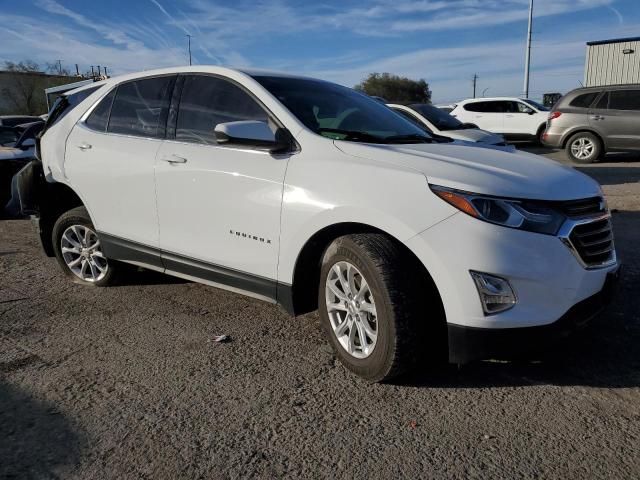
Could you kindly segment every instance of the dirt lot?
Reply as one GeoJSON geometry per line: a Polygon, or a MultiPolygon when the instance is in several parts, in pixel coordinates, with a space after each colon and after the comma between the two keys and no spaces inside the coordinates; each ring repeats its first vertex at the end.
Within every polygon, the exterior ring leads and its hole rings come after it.
{"type": "Polygon", "coordinates": [[[0,477],[33,478],[198,478],[291,477],[390,478],[640,478],[640,158],[635,155],[608,156],[608,163],[581,169],[601,182],[613,209],[618,251],[626,266],[617,301],[590,328],[531,363],[486,362],[435,371],[426,368],[394,385],[369,385],[349,374],[335,360],[320,331],[316,314],[291,320],[275,306],[216,289],[151,273],[132,274],[128,285],[102,290],[73,285],[62,276],[54,260],[43,257],[28,221],[0,221],[0,477]],[[235,339],[229,344],[212,343],[213,334],[228,333],[235,339]]]}

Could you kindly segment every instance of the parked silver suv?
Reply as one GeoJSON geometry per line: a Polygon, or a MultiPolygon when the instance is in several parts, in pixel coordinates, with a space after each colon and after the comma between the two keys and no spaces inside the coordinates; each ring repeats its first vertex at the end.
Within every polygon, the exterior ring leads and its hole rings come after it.
{"type": "Polygon", "coordinates": [[[594,163],[609,151],[619,151],[640,150],[640,85],[625,85],[582,88],[571,91],[559,100],[549,114],[546,130],[542,137],[543,144],[551,147],[565,148],[569,158],[578,163],[594,163]]]}

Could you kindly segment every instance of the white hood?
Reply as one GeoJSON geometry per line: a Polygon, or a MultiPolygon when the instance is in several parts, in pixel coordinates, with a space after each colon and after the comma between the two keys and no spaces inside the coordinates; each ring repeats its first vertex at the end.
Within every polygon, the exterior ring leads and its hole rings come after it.
{"type": "Polygon", "coordinates": [[[504,138],[499,135],[483,130],[473,128],[475,129],[468,129],[452,130],[440,131],[440,135],[446,136],[454,139],[474,142],[485,143],[495,145],[504,143],[504,138]]]}
{"type": "Polygon", "coordinates": [[[549,200],[571,200],[601,195],[601,190],[597,182],[576,170],[540,156],[519,151],[509,151],[498,148],[471,146],[474,144],[419,144],[389,145],[365,144],[341,141],[334,141],[335,145],[342,151],[350,155],[375,161],[388,162],[418,171],[425,175],[430,183],[471,192],[504,197],[549,200]]]}

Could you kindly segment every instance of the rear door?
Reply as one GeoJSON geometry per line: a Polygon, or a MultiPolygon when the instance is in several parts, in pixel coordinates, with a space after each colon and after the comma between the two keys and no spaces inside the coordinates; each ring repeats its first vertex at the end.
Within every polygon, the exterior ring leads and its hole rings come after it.
{"type": "Polygon", "coordinates": [[[595,111],[590,116],[590,121],[598,125],[599,129],[606,138],[607,144],[609,148],[630,150],[640,149],[640,88],[636,89],[614,89],[604,94],[608,97],[608,104],[606,109],[602,108],[595,111]]]}
{"type": "Polygon", "coordinates": [[[504,133],[504,113],[507,102],[499,101],[480,101],[465,104],[462,108],[467,112],[463,118],[459,118],[459,120],[476,124],[479,128],[496,133],[504,133]]]}
{"type": "MultiPolygon", "coordinates": [[[[140,246],[158,247],[159,241],[154,172],[155,158],[164,138],[169,101],[176,75],[169,75],[142,79],[121,84],[106,95],[72,131],[68,138],[65,159],[65,170],[70,182],[87,207],[99,232],[114,237],[116,241],[126,240],[140,246]]],[[[116,259],[119,255],[110,255],[116,259]]]]}
{"type": "Polygon", "coordinates": [[[179,104],[177,91],[171,108],[168,139],[162,145],[156,163],[156,176],[162,257],[167,270],[206,280],[218,285],[230,286],[268,298],[275,298],[275,282],[277,269],[283,185],[289,155],[275,155],[265,151],[230,146],[218,145],[213,131],[217,124],[234,121],[253,120],[266,122],[275,130],[273,119],[263,106],[245,89],[226,78],[203,74],[183,75],[178,82],[179,104]]]}

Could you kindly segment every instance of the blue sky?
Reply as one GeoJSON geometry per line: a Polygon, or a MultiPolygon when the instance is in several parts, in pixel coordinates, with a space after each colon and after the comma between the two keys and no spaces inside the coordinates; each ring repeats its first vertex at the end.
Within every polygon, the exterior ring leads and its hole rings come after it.
{"type": "MultiPolygon", "coordinates": [[[[188,64],[186,33],[193,35],[192,48],[194,63],[267,68],[306,74],[352,86],[371,72],[387,72],[428,80],[436,102],[454,101],[471,96],[471,77],[478,73],[478,92],[488,95],[521,95],[528,0],[379,0],[365,1],[237,0],[101,0],[0,0],[0,61],[28,59],[43,63],[59,60],[71,68],[77,62],[84,71],[91,65],[107,65],[111,74],[188,64]]],[[[584,75],[585,41],[640,35],[640,0],[536,0],[532,58],[531,94],[535,98],[550,90],[563,92],[578,86],[584,75]]]]}

